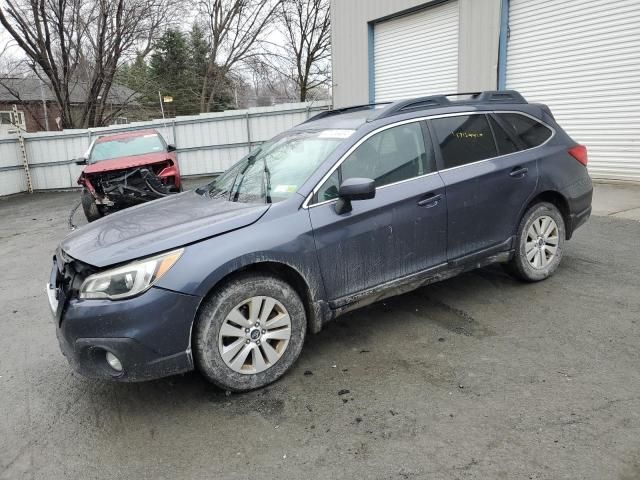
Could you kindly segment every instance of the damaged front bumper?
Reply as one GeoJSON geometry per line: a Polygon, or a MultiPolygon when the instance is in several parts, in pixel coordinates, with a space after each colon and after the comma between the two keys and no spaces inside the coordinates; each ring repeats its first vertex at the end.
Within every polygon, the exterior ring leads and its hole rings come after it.
{"type": "Polygon", "coordinates": [[[152,167],[138,167],[122,171],[96,173],[81,177],[79,183],[89,190],[95,199],[96,204],[106,208],[121,209],[174,194],[180,191],[180,184],[179,175],[175,167],[168,167],[156,172],[152,167]]]}
{"type": "MultiPolygon", "coordinates": [[[[121,300],[83,300],[68,297],[55,281],[47,285],[47,295],[54,320],[60,349],[74,369],[84,376],[100,379],[128,382],[154,379],[188,371],[194,368],[190,345],[191,326],[201,298],[153,287],[139,296],[121,300]],[[122,370],[118,371],[110,366],[106,357],[107,351],[118,358],[122,365],[122,370]]],[[[56,278],[58,269],[54,263],[52,277],[56,278]]]]}

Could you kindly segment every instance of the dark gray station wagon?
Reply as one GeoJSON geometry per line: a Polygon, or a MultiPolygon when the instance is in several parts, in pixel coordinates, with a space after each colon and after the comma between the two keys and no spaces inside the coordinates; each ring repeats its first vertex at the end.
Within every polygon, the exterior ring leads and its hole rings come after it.
{"type": "Polygon", "coordinates": [[[89,377],[134,382],[196,369],[224,389],[240,391],[261,387],[279,378],[293,365],[301,351],[307,331],[318,332],[326,322],[347,311],[473,269],[499,261],[520,280],[539,281],[552,275],[561,261],[564,244],[591,213],[592,184],[586,168],[587,152],[559,127],[547,106],[527,103],[516,91],[501,91],[452,96],[434,96],[381,105],[368,105],[325,112],[263,144],[206,187],[175,195],[107,216],[68,235],[57,249],[47,290],[62,351],[74,367],[89,377]]]}

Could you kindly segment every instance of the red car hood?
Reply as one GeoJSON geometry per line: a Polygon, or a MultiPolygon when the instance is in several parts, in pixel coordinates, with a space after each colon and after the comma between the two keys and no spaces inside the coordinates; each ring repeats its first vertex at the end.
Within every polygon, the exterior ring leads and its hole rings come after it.
{"type": "Polygon", "coordinates": [[[152,153],[140,155],[121,157],[113,159],[105,160],[90,164],[85,167],[83,171],[84,174],[88,174],[119,170],[151,164],[161,162],[171,158],[171,154],[164,152],[158,152],[156,153],[152,153]]]}

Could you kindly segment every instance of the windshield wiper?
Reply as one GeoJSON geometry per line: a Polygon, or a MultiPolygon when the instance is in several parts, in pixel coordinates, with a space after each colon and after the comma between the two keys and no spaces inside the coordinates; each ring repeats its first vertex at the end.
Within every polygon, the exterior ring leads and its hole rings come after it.
{"type": "Polygon", "coordinates": [[[271,173],[269,169],[267,164],[266,155],[264,155],[263,158],[264,169],[265,179],[265,199],[266,203],[272,203],[271,194],[271,173]]]}
{"type": "MultiPolygon", "coordinates": [[[[240,193],[240,189],[244,180],[246,177],[245,173],[255,162],[256,157],[260,151],[258,148],[254,153],[247,157],[247,165],[240,171],[239,171],[234,180],[233,184],[235,185],[238,175],[243,175],[239,182],[235,190],[235,195],[234,193],[232,202],[237,202],[239,198],[240,193]]],[[[232,191],[229,195],[231,196],[232,191]]]]}

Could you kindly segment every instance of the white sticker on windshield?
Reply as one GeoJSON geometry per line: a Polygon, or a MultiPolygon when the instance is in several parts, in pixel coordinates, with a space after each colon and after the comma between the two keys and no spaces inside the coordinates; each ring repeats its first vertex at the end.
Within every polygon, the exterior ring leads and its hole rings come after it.
{"type": "Polygon", "coordinates": [[[356,130],[338,129],[333,130],[325,130],[319,133],[318,138],[323,138],[344,139],[349,138],[356,130]]]}
{"type": "Polygon", "coordinates": [[[280,184],[275,187],[273,191],[276,193],[294,193],[296,190],[297,186],[295,185],[284,185],[280,184]]]}

